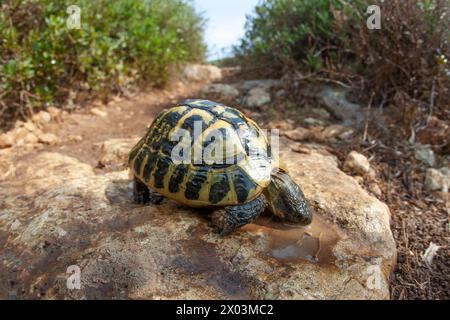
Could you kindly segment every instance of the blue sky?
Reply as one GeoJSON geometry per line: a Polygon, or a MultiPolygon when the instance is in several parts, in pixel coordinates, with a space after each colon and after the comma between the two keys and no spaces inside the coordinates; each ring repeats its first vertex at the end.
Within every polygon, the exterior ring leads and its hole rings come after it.
{"type": "Polygon", "coordinates": [[[208,46],[208,59],[215,59],[225,56],[221,49],[229,50],[232,45],[237,43],[239,39],[244,35],[245,14],[251,14],[254,8],[257,4],[259,0],[194,0],[193,2],[198,12],[203,13],[203,16],[208,19],[205,32],[205,39],[208,46]]]}

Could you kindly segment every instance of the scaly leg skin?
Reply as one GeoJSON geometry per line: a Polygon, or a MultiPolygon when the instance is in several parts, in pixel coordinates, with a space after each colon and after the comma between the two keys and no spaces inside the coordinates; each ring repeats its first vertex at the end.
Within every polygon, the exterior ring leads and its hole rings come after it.
{"type": "Polygon", "coordinates": [[[146,185],[136,177],[134,177],[134,188],[133,192],[134,196],[134,201],[139,204],[155,204],[155,205],[159,204],[163,201],[164,197],[155,191],[152,190],[146,185]]]}
{"type": "Polygon", "coordinates": [[[215,211],[212,215],[211,219],[216,232],[223,236],[232,233],[236,229],[255,220],[264,210],[267,205],[266,199],[262,194],[259,197],[247,203],[240,205],[226,207],[222,209],[215,211]]]}

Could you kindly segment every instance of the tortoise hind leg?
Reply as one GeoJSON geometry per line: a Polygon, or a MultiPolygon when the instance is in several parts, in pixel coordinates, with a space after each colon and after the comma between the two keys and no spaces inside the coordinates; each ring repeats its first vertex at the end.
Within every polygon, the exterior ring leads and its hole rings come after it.
{"type": "Polygon", "coordinates": [[[267,205],[266,198],[262,195],[253,200],[247,203],[241,204],[243,205],[229,206],[224,208],[216,211],[211,215],[212,223],[216,231],[221,235],[225,235],[229,234],[239,227],[249,223],[256,219],[264,210],[267,205]]]}
{"type": "Polygon", "coordinates": [[[136,177],[134,177],[134,181],[133,185],[134,185],[133,191],[134,201],[139,204],[149,204],[147,203],[156,204],[160,204],[164,198],[164,197],[155,191],[151,189],[136,177]]]}

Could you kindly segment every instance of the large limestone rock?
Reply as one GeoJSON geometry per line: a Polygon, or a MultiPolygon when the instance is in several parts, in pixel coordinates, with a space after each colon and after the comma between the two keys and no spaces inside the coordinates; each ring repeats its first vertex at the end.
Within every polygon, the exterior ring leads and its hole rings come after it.
{"type": "Polygon", "coordinates": [[[297,227],[274,220],[267,214],[229,236],[223,238],[214,233],[210,227],[205,210],[185,208],[170,200],[158,206],[141,206],[132,203],[132,186],[127,170],[98,174],[92,167],[73,158],[58,153],[36,152],[18,156],[14,153],[0,153],[0,162],[14,167],[11,174],[0,181],[0,284],[0,298],[109,298],[164,299],[193,298],[344,299],[385,299],[389,297],[388,278],[395,260],[395,246],[389,226],[389,210],[385,205],[361,189],[356,181],[338,169],[336,159],[323,151],[312,149],[304,154],[282,149],[284,157],[294,177],[302,187],[314,210],[314,223],[308,227],[297,227]],[[69,268],[80,269],[80,289],[68,289],[69,268]]]}

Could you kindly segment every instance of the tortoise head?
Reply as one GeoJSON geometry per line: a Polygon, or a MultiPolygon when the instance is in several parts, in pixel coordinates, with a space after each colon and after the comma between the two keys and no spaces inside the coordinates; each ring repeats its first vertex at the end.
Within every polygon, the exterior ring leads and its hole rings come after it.
{"type": "Polygon", "coordinates": [[[301,189],[284,169],[277,169],[272,172],[271,177],[271,181],[264,193],[267,199],[270,208],[274,215],[291,222],[303,225],[309,225],[312,221],[312,213],[309,205],[301,189]]]}

